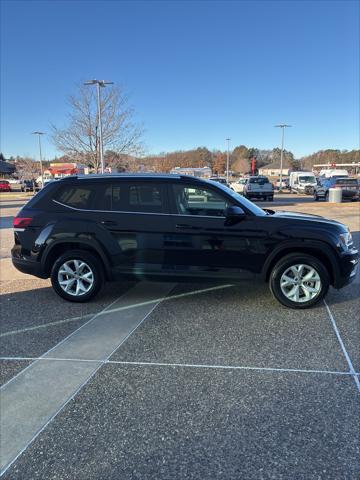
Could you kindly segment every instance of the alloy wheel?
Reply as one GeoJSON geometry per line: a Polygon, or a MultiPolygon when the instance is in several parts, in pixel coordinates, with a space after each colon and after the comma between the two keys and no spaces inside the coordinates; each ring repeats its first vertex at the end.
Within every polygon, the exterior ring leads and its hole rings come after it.
{"type": "Polygon", "coordinates": [[[78,259],[71,259],[63,263],[60,267],[58,273],[58,282],[62,290],[66,293],[73,296],[79,296],[87,294],[93,286],[94,282],[94,272],[88,264],[82,260],[78,259]]]}
{"type": "Polygon", "coordinates": [[[314,267],[304,264],[297,264],[291,266],[284,271],[280,279],[280,284],[281,290],[287,299],[297,303],[303,303],[313,299],[321,292],[322,284],[319,274],[314,267]]]}

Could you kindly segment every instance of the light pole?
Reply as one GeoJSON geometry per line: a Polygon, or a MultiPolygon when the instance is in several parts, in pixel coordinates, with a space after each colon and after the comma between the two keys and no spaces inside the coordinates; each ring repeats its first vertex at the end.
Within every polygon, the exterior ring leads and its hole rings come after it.
{"type": "Polygon", "coordinates": [[[100,87],[104,87],[107,85],[113,84],[115,82],[104,81],[106,80],[99,80],[93,79],[95,80],[90,80],[84,83],[86,85],[96,85],[97,89],[97,103],[98,119],[99,141],[99,150],[100,156],[101,172],[103,175],[104,171],[104,166],[103,149],[102,126],[102,122],[101,115],[102,117],[101,106],[100,91],[100,87]]]}
{"type": "Polygon", "coordinates": [[[291,127],[291,125],[283,124],[278,124],[280,125],[275,125],[275,127],[283,129],[282,130],[281,148],[280,161],[280,183],[279,190],[281,193],[282,189],[282,177],[283,165],[283,161],[284,141],[284,136],[285,128],[291,127]]]}
{"type": "Polygon", "coordinates": [[[230,138],[226,138],[227,144],[227,163],[226,180],[228,184],[229,182],[229,173],[230,155],[230,138]]]}
{"type": "Polygon", "coordinates": [[[41,139],[41,135],[44,135],[45,133],[40,131],[36,131],[31,134],[38,135],[39,151],[40,162],[41,176],[41,186],[43,189],[44,183],[43,173],[42,156],[41,139]]]}

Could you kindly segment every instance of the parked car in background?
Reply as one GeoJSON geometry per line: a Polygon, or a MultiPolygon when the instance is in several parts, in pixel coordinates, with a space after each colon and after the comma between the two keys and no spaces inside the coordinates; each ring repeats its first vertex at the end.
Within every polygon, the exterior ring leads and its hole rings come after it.
{"type": "Polygon", "coordinates": [[[250,176],[247,180],[246,184],[244,185],[243,194],[246,198],[251,199],[262,199],[266,200],[273,201],[274,195],[274,187],[267,177],[263,176],[250,176]]]}
{"type": "Polygon", "coordinates": [[[242,194],[244,190],[244,188],[246,184],[248,179],[246,178],[242,178],[231,184],[231,188],[236,192],[242,194]]]}
{"type": "Polygon", "coordinates": [[[39,184],[35,181],[31,180],[22,180],[21,183],[21,191],[24,192],[29,192],[38,191],[40,188],[39,184]]]}
{"type": "Polygon", "coordinates": [[[5,180],[0,180],[0,191],[3,192],[11,192],[11,187],[9,181],[5,180]]]}
{"type": "Polygon", "coordinates": [[[274,185],[275,189],[279,191],[280,189],[280,184],[282,190],[286,190],[289,189],[289,180],[287,179],[282,179],[282,183],[280,180],[280,178],[276,180],[274,185]]]}
{"type": "Polygon", "coordinates": [[[329,189],[331,188],[342,189],[342,200],[350,200],[354,201],[359,200],[359,185],[357,179],[348,177],[331,177],[333,178],[324,179],[320,180],[319,184],[315,187],[314,192],[314,200],[317,201],[321,199],[328,201],[329,195],[329,189]]]}
{"type": "Polygon", "coordinates": [[[291,192],[298,193],[306,193],[306,187],[316,187],[317,183],[315,175],[311,172],[301,171],[291,172],[289,179],[289,187],[291,192]]]}
{"type": "MultiPolygon", "coordinates": [[[[309,308],[325,297],[330,284],[339,289],[356,279],[358,255],[348,228],[343,224],[317,216],[293,212],[264,210],[220,183],[179,175],[124,175],[104,175],[98,176],[70,177],[47,185],[25,205],[14,219],[14,245],[12,249],[12,261],[15,267],[22,272],[51,280],[55,292],[66,300],[85,303],[97,294],[106,280],[125,280],[129,278],[168,281],[212,282],[217,281],[234,283],[256,281],[268,282],[272,293],[278,301],[290,308],[309,308]]],[[[261,185],[250,181],[249,185],[261,185]]]]}
{"type": "Polygon", "coordinates": [[[214,177],[210,177],[209,180],[220,183],[228,187],[230,187],[230,186],[227,181],[225,177],[220,177],[212,176],[214,177]]]}

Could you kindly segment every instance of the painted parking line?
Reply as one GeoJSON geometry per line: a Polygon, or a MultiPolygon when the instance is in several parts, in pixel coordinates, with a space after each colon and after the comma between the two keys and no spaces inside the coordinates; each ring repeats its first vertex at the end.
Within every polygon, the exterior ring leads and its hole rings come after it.
{"type": "MultiPolygon", "coordinates": [[[[96,360],[88,360],[73,358],[62,358],[61,360],[65,362],[78,362],[82,363],[86,362],[119,365],[152,366],[159,367],[177,367],[203,369],[245,370],[269,372],[295,373],[314,374],[321,374],[349,376],[359,376],[360,372],[355,372],[331,370],[308,369],[294,368],[266,367],[261,367],[242,365],[198,364],[179,363],[157,362],[131,361],[120,361],[107,359],[102,361],[96,360]]],[[[58,358],[48,357],[0,357],[0,361],[52,361],[58,361],[58,358]]]]}
{"type": "Polygon", "coordinates": [[[360,382],[357,374],[354,368],[350,357],[347,351],[344,343],[341,336],[334,317],[325,299],[323,301],[327,311],[330,320],[339,343],[345,358],[348,364],[350,374],[352,375],[359,393],[360,391],[360,382]]]}
{"type": "Polygon", "coordinates": [[[39,434],[88,381],[112,354],[144,320],[160,302],[174,288],[174,284],[142,282],[133,287],[121,297],[50,350],[38,360],[31,364],[1,388],[0,418],[1,438],[1,473],[5,472],[8,468],[39,434]],[[103,315],[110,307],[116,310],[111,314],[103,315]],[[121,311],[116,309],[136,305],[121,311]],[[150,301],[158,298],[157,304],[150,301]],[[41,361],[51,357],[52,361],[41,361]],[[75,357],[77,361],[66,360],[75,357]]]}

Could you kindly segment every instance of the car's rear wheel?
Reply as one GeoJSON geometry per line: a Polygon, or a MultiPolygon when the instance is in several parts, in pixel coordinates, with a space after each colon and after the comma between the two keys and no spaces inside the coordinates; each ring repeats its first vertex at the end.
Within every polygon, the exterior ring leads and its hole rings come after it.
{"type": "Polygon", "coordinates": [[[323,263],[314,257],[306,254],[290,254],[285,257],[276,263],[270,275],[270,279],[269,283],[271,292],[279,302],[288,307],[296,309],[303,309],[311,307],[324,298],[328,290],[330,282],[329,274],[323,263]]]}
{"type": "Polygon", "coordinates": [[[89,252],[80,250],[72,250],[60,256],[54,263],[51,273],[51,279],[52,285],[57,294],[68,301],[77,302],[86,302],[95,297],[101,288],[104,282],[104,277],[102,265],[96,256],[89,252]]]}

